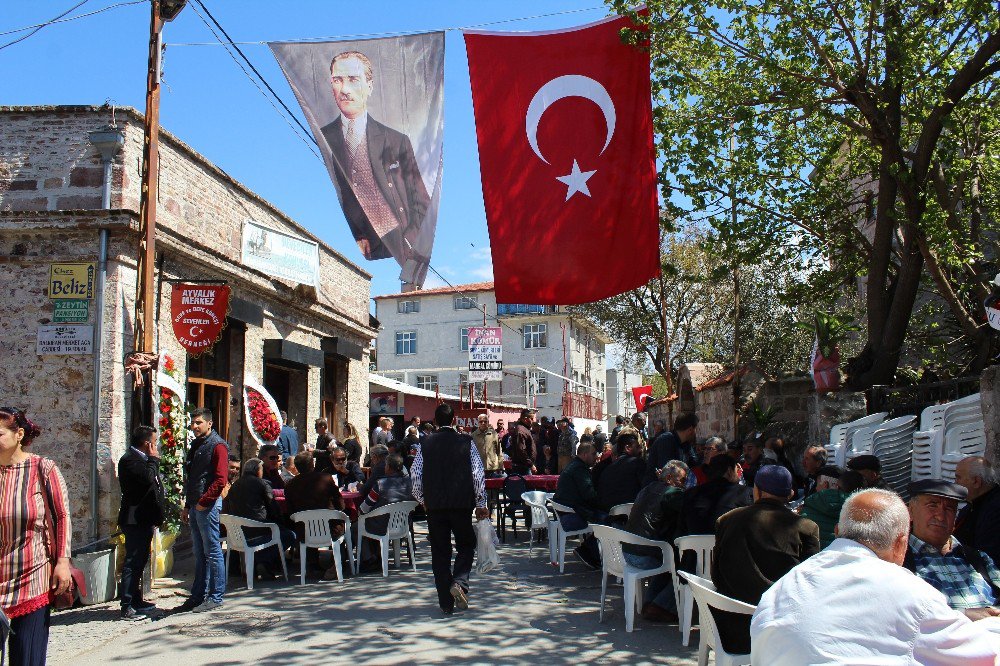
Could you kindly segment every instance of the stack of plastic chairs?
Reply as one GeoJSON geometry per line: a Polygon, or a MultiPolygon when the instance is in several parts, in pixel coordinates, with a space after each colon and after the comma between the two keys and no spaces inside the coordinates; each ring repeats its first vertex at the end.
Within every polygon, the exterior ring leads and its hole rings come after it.
{"type": "Polygon", "coordinates": [[[830,462],[838,461],[840,452],[850,440],[853,435],[858,429],[862,428],[883,422],[888,413],[882,412],[866,416],[851,422],[835,425],[831,430],[830,441],[826,448],[830,462]]]}
{"type": "Polygon", "coordinates": [[[911,464],[913,441],[913,434],[916,430],[918,421],[916,416],[905,416],[887,421],[872,433],[871,453],[879,459],[882,468],[881,473],[883,480],[894,490],[904,496],[911,479],[911,464]]]}
{"type": "Polygon", "coordinates": [[[980,394],[977,393],[952,402],[931,406],[923,410],[920,420],[920,430],[914,433],[911,474],[912,480],[945,478],[954,481],[954,468],[961,459],[969,455],[981,455],[985,448],[980,394]]]}

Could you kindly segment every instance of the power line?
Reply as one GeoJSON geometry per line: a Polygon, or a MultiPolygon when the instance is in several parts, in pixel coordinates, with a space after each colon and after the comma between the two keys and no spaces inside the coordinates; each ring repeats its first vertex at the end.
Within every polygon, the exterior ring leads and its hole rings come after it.
{"type": "MultiPolygon", "coordinates": [[[[40,29],[50,25],[68,22],[93,16],[116,8],[141,4],[146,4],[149,0],[133,0],[125,2],[120,2],[88,13],[66,18],[62,18],[65,14],[52,20],[46,22],[0,32],[0,36],[4,36],[35,29],[40,29]]],[[[80,3],[78,7],[85,3],[80,3]]]]}
{"type": "MultiPolygon", "coordinates": [[[[303,137],[267,94],[264,90],[250,74],[246,68],[232,52],[227,45],[196,7],[192,6],[192,9],[216,38],[237,65],[243,72],[247,78],[258,90],[299,139],[303,142],[313,155],[322,162],[322,157],[316,150],[317,145],[311,133],[306,130],[306,137],[303,137]]],[[[272,91],[272,95],[274,95],[273,89],[265,82],[263,83],[272,91]]],[[[287,108],[283,101],[277,98],[283,107],[287,108]]],[[[297,119],[292,114],[292,119],[301,126],[297,119]]]]}
{"type": "Polygon", "coordinates": [[[317,143],[311,133],[298,119],[288,106],[277,94],[239,47],[233,41],[229,35],[207,8],[201,0],[193,0],[200,7],[219,30],[225,37],[228,42],[237,52],[267,89],[274,97],[306,135],[313,139],[313,143],[317,143]]]}
{"type": "MultiPolygon", "coordinates": [[[[468,30],[515,22],[601,10],[607,10],[605,6],[576,9],[500,20],[465,26],[456,26],[418,30],[351,34],[329,36],[274,40],[242,41],[232,43],[242,45],[266,45],[272,42],[277,43],[304,43],[330,41],[340,41],[354,39],[367,39],[413,35],[431,32],[448,32],[468,30]]],[[[219,46],[213,42],[188,42],[186,43],[172,43],[173,46],[219,46]]]]}
{"type": "Polygon", "coordinates": [[[88,2],[90,0],[82,0],[59,15],[47,22],[33,26],[29,33],[0,46],[0,51],[8,47],[23,41],[31,37],[44,28],[61,19],[88,2]]]}

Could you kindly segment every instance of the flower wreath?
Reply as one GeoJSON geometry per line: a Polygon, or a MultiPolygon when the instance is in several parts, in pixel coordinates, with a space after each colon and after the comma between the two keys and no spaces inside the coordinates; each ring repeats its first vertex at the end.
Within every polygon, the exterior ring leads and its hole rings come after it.
{"type": "Polygon", "coordinates": [[[177,532],[180,528],[180,511],[184,504],[183,493],[184,465],[187,447],[187,417],[184,407],[184,390],[174,359],[165,353],[161,359],[157,380],[159,388],[159,404],[158,411],[160,466],[166,498],[165,527],[167,531],[177,532]]]}
{"type": "Polygon", "coordinates": [[[276,403],[264,387],[256,381],[254,377],[247,375],[244,379],[244,407],[248,428],[259,445],[275,444],[278,440],[283,423],[276,403]]]}

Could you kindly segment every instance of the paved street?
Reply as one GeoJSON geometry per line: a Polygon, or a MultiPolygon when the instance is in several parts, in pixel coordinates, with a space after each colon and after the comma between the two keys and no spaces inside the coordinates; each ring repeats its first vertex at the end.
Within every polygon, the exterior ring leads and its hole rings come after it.
{"type": "MultiPolygon", "coordinates": [[[[524,663],[543,660],[546,664],[575,664],[593,662],[695,664],[697,633],[690,649],[682,647],[676,625],[654,625],[638,619],[634,633],[625,633],[621,586],[611,586],[605,622],[597,623],[601,576],[573,560],[562,575],[547,563],[547,545],[537,548],[529,559],[526,542],[501,547],[502,568],[483,576],[473,575],[472,608],[445,619],[437,608],[429,564],[429,547],[422,524],[418,524],[418,572],[391,570],[388,580],[372,573],[340,583],[309,580],[304,588],[296,581],[259,584],[251,593],[239,579],[231,578],[224,611],[206,614],[162,615],[159,620],[128,624],[117,620],[117,604],[82,608],[54,615],[50,647],[50,664],[139,662],[145,664],[229,664],[233,663],[304,664],[326,659],[366,664],[415,663],[524,663]]],[[[156,603],[166,610],[183,600],[170,588],[163,588],[156,603]]]]}

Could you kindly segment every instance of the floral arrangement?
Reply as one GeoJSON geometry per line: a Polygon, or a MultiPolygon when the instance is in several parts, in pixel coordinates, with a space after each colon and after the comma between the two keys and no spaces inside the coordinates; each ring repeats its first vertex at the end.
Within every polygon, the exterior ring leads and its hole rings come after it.
{"type": "Polygon", "coordinates": [[[253,376],[244,376],[244,404],[246,420],[249,430],[259,445],[273,444],[278,440],[283,423],[277,406],[273,399],[264,387],[257,382],[253,376]]]}
{"type": "Polygon", "coordinates": [[[166,500],[166,531],[177,532],[180,528],[180,512],[184,504],[183,491],[183,476],[187,437],[187,422],[179,373],[173,358],[165,354],[160,362],[159,391],[159,448],[166,500]]]}

